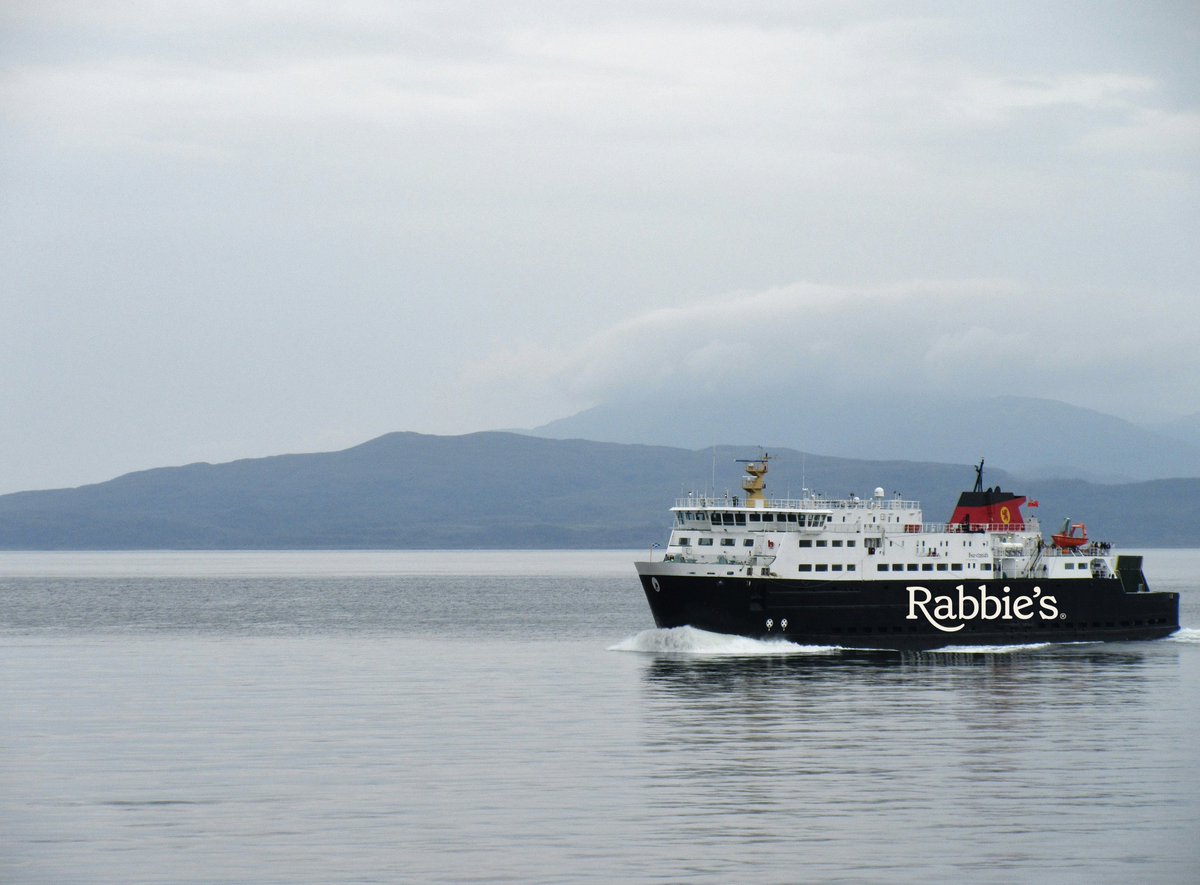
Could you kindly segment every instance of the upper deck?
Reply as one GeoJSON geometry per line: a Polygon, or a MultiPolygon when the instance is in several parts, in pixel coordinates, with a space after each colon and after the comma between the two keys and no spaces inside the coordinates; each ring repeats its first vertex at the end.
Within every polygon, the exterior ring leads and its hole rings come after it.
{"type": "Polygon", "coordinates": [[[742,510],[748,512],[768,510],[779,511],[829,512],[835,510],[887,509],[892,510],[920,510],[919,502],[896,497],[885,499],[879,495],[865,500],[856,496],[845,499],[835,499],[817,495],[809,495],[795,499],[764,499],[758,502],[747,501],[735,495],[727,495],[716,497],[690,495],[676,499],[671,511],[702,509],[706,510],[721,509],[742,510]]]}
{"type": "Polygon", "coordinates": [[[677,499],[672,509],[676,527],[702,531],[739,531],[861,532],[888,526],[893,530],[916,531],[921,527],[922,517],[919,502],[896,497],[885,499],[880,488],[874,497],[867,499],[857,498],[833,499],[810,494],[800,498],[743,500],[737,496],[714,497],[693,495],[677,499]]]}
{"type": "Polygon", "coordinates": [[[765,460],[750,463],[743,487],[747,496],[690,494],[677,499],[671,508],[674,523],[662,562],[683,567],[725,567],[727,577],[738,569],[755,570],[758,577],[781,577],[789,573],[823,575],[830,580],[869,580],[884,572],[904,571],[961,573],[964,578],[1014,575],[1075,578],[1112,572],[1112,545],[1088,540],[1086,534],[1066,542],[1042,537],[1039,521],[1020,512],[1026,498],[996,488],[963,494],[949,522],[926,523],[919,502],[876,488],[871,497],[831,498],[805,490],[801,498],[766,498],[763,479],[767,466],[765,460]]]}

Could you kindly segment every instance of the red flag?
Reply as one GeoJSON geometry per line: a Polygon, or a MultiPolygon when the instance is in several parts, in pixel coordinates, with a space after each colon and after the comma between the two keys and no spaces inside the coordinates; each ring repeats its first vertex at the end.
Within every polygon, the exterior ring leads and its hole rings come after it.
{"type": "Polygon", "coordinates": [[[1031,500],[1033,501],[1029,501],[1027,506],[1034,508],[1039,507],[1039,502],[1036,500],[1031,500]]]}

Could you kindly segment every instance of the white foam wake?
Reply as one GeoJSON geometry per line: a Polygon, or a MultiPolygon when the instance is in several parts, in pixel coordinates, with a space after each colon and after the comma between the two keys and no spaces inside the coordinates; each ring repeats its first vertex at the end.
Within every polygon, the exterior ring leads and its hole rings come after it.
{"type": "Polygon", "coordinates": [[[1190,643],[1200,643],[1200,629],[1195,628],[1181,627],[1180,629],[1166,638],[1171,641],[1190,643]]]}
{"type": "Polygon", "coordinates": [[[837,647],[801,645],[780,639],[761,640],[738,636],[714,633],[686,626],[675,628],[646,630],[609,647],[609,651],[623,651],[683,654],[705,656],[763,656],[833,654],[841,650],[837,647]]]}
{"type": "Polygon", "coordinates": [[[1051,647],[1054,643],[1042,642],[1040,643],[1031,643],[1004,645],[975,645],[947,646],[929,650],[930,654],[1000,654],[1033,651],[1051,647]]]}

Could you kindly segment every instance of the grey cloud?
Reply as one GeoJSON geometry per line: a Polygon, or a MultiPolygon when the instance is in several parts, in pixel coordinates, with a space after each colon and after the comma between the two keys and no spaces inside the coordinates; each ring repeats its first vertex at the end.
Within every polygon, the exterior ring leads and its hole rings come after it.
{"type": "Polygon", "coordinates": [[[1200,409],[1191,352],[1200,224],[1200,18],[1189,4],[1015,5],[723,2],[653,4],[263,3],[96,4],[51,2],[5,4],[0,21],[6,64],[0,75],[0,267],[0,370],[7,379],[0,490],[99,479],[132,467],[317,447],[395,429],[452,432],[540,423],[637,383],[660,389],[709,383],[758,350],[794,378],[819,370],[831,385],[860,383],[873,371],[909,385],[954,385],[976,343],[1013,353],[1012,383],[1033,387],[1076,367],[1112,406],[1182,413],[1200,409]]]}

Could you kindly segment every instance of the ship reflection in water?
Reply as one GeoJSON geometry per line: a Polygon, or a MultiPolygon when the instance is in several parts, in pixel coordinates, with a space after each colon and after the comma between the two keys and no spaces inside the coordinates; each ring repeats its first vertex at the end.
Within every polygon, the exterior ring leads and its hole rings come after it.
{"type": "Polygon", "coordinates": [[[893,875],[993,882],[999,869],[1038,871],[1037,878],[1050,882],[1110,862],[1134,878],[1149,869],[1166,881],[1183,881],[1180,868],[1164,867],[1156,854],[1180,837],[1179,822],[1198,810],[1194,786],[1177,776],[1196,760],[1190,739],[1163,740],[1164,707],[1174,730],[1189,719],[1182,700],[1171,695],[1184,647],[1170,642],[1121,645],[1074,645],[1005,652],[951,652],[839,651],[835,653],[743,656],[651,655],[642,665],[644,755],[656,761],[641,790],[649,807],[691,818],[666,849],[708,865],[749,839],[764,862],[795,863],[797,880],[845,876],[870,881],[893,875]],[[1117,820],[1123,836],[1113,840],[1117,820]]]}

